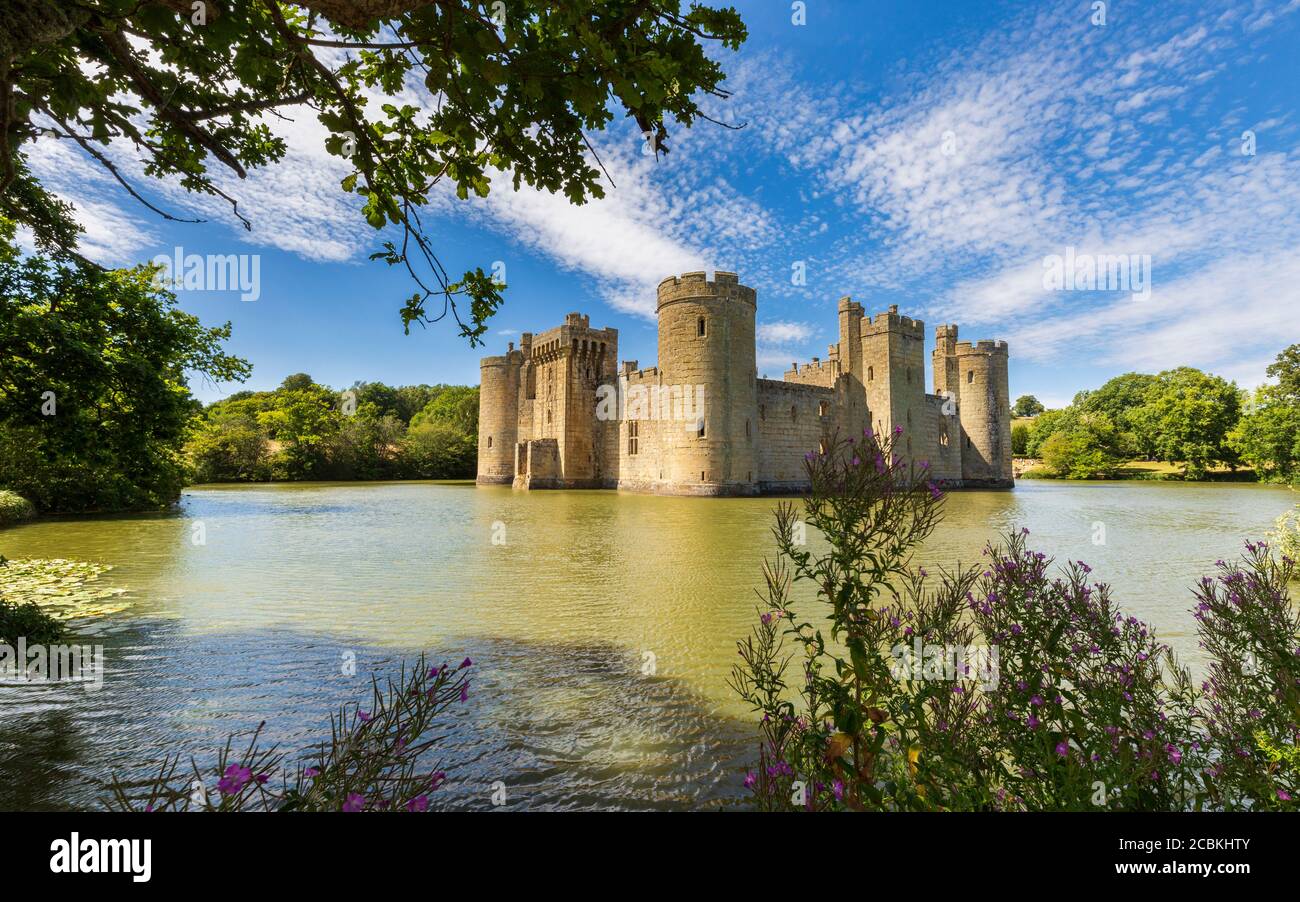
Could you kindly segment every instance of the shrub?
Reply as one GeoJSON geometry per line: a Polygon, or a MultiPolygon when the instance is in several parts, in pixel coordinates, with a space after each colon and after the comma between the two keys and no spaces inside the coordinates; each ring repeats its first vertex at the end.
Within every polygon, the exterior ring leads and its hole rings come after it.
{"type": "Polygon", "coordinates": [[[33,602],[15,603],[0,597],[0,643],[14,646],[20,637],[24,637],[29,645],[48,645],[60,642],[65,637],[65,629],[61,622],[44,611],[33,602]]]}
{"type": "Polygon", "coordinates": [[[1023,457],[1026,455],[1030,436],[1030,427],[1023,423],[1018,423],[1013,425],[1011,430],[1012,452],[1014,456],[1023,457]]]}
{"type": "Polygon", "coordinates": [[[16,493],[6,490],[0,489],[0,527],[31,518],[35,515],[35,507],[26,499],[16,493]]]}
{"type": "Polygon", "coordinates": [[[1266,543],[1246,543],[1247,555],[1242,563],[1218,562],[1218,577],[1204,577],[1196,589],[1198,634],[1211,659],[1202,688],[1204,695],[1202,712],[1206,731],[1206,795],[1214,807],[1255,810],[1281,808],[1294,809],[1300,797],[1300,621],[1286,588],[1295,573],[1293,559],[1272,557],[1266,543]]]}
{"type": "Polygon", "coordinates": [[[1294,561],[1300,561],[1300,505],[1297,508],[1282,515],[1276,521],[1273,539],[1278,546],[1279,552],[1294,561]]]}

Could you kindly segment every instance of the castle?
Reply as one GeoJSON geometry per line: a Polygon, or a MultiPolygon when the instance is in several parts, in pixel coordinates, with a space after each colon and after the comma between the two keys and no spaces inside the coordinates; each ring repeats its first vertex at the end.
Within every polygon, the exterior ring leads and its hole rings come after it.
{"type": "Polygon", "coordinates": [[[692,273],[666,279],[658,285],[658,366],[641,370],[636,361],[617,362],[617,330],[591,328],[588,316],[571,312],[560,326],[539,334],[523,333],[519,349],[482,359],[477,482],[528,488],[608,488],[682,495],[744,495],[806,491],[805,454],[827,444],[833,435],[860,436],[869,425],[884,434],[903,427],[899,441],[915,461],[927,461],[933,479],[950,486],[1004,488],[1012,486],[1007,344],[1000,341],[959,342],[956,325],[940,325],[932,361],[935,394],[925,392],[924,323],[898,314],[896,306],[871,318],[849,297],[838,301],[839,342],[830,346],[827,359],[793,366],[781,380],[758,378],[756,366],[756,290],[740,284],[736,273],[692,273]]]}

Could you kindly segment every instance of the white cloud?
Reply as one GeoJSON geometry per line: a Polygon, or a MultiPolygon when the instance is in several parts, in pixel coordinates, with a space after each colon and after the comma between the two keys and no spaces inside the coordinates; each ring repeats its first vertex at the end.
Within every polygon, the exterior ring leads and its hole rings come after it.
{"type": "Polygon", "coordinates": [[[808,323],[781,321],[758,323],[757,330],[758,341],[765,344],[779,345],[791,343],[797,344],[808,341],[815,333],[815,327],[808,323]]]}

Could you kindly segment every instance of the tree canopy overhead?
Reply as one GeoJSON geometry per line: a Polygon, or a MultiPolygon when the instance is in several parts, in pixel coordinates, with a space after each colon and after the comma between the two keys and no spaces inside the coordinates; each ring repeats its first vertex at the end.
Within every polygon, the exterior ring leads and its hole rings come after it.
{"type": "Polygon", "coordinates": [[[128,141],[143,159],[147,178],[175,178],[188,191],[221,197],[250,229],[221,169],[239,178],[283,158],[287,145],[267,127],[264,116],[306,105],[330,132],[326,148],[355,167],[340,186],[364,200],[362,215],[376,230],[392,224],[399,234],[373,257],[405,267],[417,286],[401,311],[405,323],[435,321],[450,314],[473,345],[502,301],[501,287],[479,267],[455,279],[443,268],[419,211],[439,183],[453,185],[459,197],[487,195],[494,171],[580,203],[603,194],[599,164],[586,133],[606,128],[621,111],[634,119],[655,153],[666,152],[671,122],[687,127],[703,115],[696,100],[702,94],[724,97],[722,68],[705,50],[711,42],[736,50],[747,35],[736,11],[671,0],[573,0],[557,5],[533,0],[293,0],[7,0],[0,53],[0,214],[31,229],[43,250],[75,256],[78,228],[71,208],[48,192],[28,166],[23,147],[39,139],[68,139],[108,171],[135,199],[171,220],[125,177],[105,149],[114,139],[128,141]],[[414,86],[427,90],[432,103],[420,106],[391,99],[414,86]]]}

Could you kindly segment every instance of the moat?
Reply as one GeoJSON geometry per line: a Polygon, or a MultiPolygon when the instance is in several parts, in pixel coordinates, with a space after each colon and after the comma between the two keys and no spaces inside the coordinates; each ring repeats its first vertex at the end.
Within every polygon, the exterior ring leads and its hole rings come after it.
{"type": "MultiPolygon", "coordinates": [[[[128,589],[126,611],[99,619],[81,640],[105,645],[106,679],[99,693],[64,687],[0,688],[0,809],[94,807],[101,781],[114,771],[132,773],[171,754],[208,756],[233,732],[267,721],[267,736],[293,749],[318,739],[337,703],[363,698],[369,672],[385,672],[426,648],[448,661],[472,657],[476,671],[470,698],[450,724],[442,762],[451,779],[443,804],[486,807],[494,780],[507,784],[510,808],[690,808],[726,804],[744,796],[742,766],[754,756],[751,726],[725,684],[738,640],[750,628],[763,555],[770,553],[771,498],[692,499],[589,491],[521,492],[461,483],[254,485],[192,488],[177,514],[48,520],[0,532],[0,552],[9,557],[75,558],[116,565],[100,582],[128,589]],[[349,654],[356,655],[356,676],[343,674],[349,654]],[[204,544],[194,544],[196,522],[202,522],[204,544]]],[[[1261,537],[1297,497],[1284,489],[1247,485],[1025,482],[1012,491],[956,492],[947,499],[947,517],[919,559],[928,566],[978,561],[983,544],[1006,528],[1027,526],[1039,551],[1089,561],[1127,611],[1147,620],[1196,667],[1188,585],[1248,539],[1261,537]],[[1105,524],[1105,545],[1093,544],[1097,523],[1105,524]]]]}

